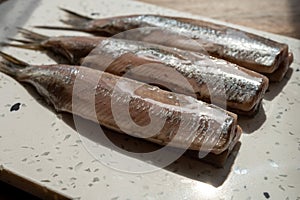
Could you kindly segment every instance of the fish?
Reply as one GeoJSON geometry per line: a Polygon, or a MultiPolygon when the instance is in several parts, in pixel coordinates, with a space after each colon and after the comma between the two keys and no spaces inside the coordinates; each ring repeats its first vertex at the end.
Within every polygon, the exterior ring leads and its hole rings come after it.
{"type": "Polygon", "coordinates": [[[192,96],[200,100],[218,105],[238,114],[252,116],[258,112],[261,101],[268,87],[268,80],[265,76],[224,60],[207,55],[149,43],[114,38],[79,36],[66,36],[48,37],[23,29],[21,32],[27,40],[24,44],[6,44],[12,46],[33,49],[44,49],[58,53],[65,57],[73,64],[78,64],[111,73],[115,75],[122,76],[151,84],[178,93],[192,96]]]}
{"type": "Polygon", "coordinates": [[[61,21],[71,26],[67,27],[43,26],[36,26],[42,28],[73,30],[82,31],[92,33],[98,35],[108,35],[110,36],[117,35],[116,37],[125,39],[145,41],[192,51],[201,52],[205,51],[212,56],[227,60],[234,63],[257,72],[269,74],[273,73],[285,60],[288,55],[288,45],[250,33],[237,29],[226,26],[200,20],[196,19],[148,14],[120,16],[99,19],[95,19],[81,15],[66,9],[61,9],[68,13],[68,19],[61,21]],[[135,29],[133,32],[129,31],[135,29]],[[154,27],[153,29],[148,27],[154,27]]]}
{"type": "Polygon", "coordinates": [[[56,64],[52,65],[30,65],[7,54],[0,52],[2,58],[0,62],[0,72],[10,76],[19,82],[25,82],[33,85],[40,95],[59,112],[67,112],[95,122],[117,132],[127,134],[136,137],[142,138],[160,145],[169,145],[173,147],[205,152],[217,156],[231,150],[239,140],[242,130],[237,124],[237,115],[216,106],[199,101],[194,98],[184,95],[162,90],[157,87],[126,78],[117,76],[107,73],[81,66],[56,64]],[[147,129],[149,123],[153,126],[147,129]],[[160,127],[155,131],[155,127],[160,127]]]}
{"type": "MultiPolygon", "coordinates": [[[[191,51],[207,53],[215,57],[221,58],[237,64],[251,70],[255,71],[264,75],[269,78],[270,82],[280,82],[284,77],[289,68],[293,61],[293,53],[291,52],[286,53],[284,50],[282,54],[282,58],[278,63],[278,67],[274,68],[274,70],[270,72],[259,69],[258,66],[249,67],[248,65],[241,62],[238,62],[227,57],[223,57],[211,52],[218,52],[216,45],[207,41],[197,39],[196,41],[176,33],[174,33],[166,29],[148,28],[139,28],[128,31],[122,32],[113,36],[115,38],[120,38],[130,40],[135,40],[164,45],[170,47],[174,47],[191,51]]],[[[240,35],[240,33],[236,33],[232,31],[230,34],[236,34],[240,35]]],[[[255,48],[253,48],[253,52],[255,53],[255,48]]],[[[262,50],[266,52],[268,50],[262,50]]]]}
{"type": "Polygon", "coordinates": [[[281,62],[279,68],[274,71],[273,73],[269,74],[262,74],[269,78],[270,83],[271,82],[280,82],[285,76],[289,68],[289,67],[292,63],[294,59],[293,57],[293,53],[289,52],[288,56],[281,62]]]}
{"type": "Polygon", "coordinates": [[[19,32],[23,35],[25,39],[7,38],[12,41],[23,43],[23,45],[4,42],[0,42],[0,46],[11,46],[28,49],[35,50],[47,50],[59,55],[60,55],[69,61],[70,64],[80,64],[79,60],[86,56],[95,48],[96,48],[100,41],[107,37],[95,37],[71,36],[67,36],[51,37],[34,32],[23,28],[19,28],[19,32]]]}

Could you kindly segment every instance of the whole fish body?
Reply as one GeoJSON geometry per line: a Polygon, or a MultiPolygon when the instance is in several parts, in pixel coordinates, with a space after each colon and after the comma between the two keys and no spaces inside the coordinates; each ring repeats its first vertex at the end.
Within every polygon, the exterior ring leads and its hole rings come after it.
{"type": "Polygon", "coordinates": [[[44,36],[43,40],[37,41],[36,33],[27,31],[23,31],[25,38],[33,40],[31,44],[26,44],[22,46],[25,48],[31,47],[36,49],[43,48],[59,53],[67,58],[70,62],[74,64],[81,59],[80,64],[86,66],[111,73],[120,76],[125,76],[129,78],[165,87],[174,92],[196,97],[201,100],[223,106],[239,114],[252,115],[257,111],[261,101],[268,86],[268,80],[264,76],[221,59],[215,58],[204,54],[186,51],[154,44],[120,39],[100,37],[71,37],[55,37],[49,38],[44,36]]]}
{"type": "MultiPolygon", "coordinates": [[[[247,62],[245,63],[242,56],[236,56],[236,54],[234,59],[227,56],[219,56],[224,55],[221,51],[227,51],[222,47],[218,44],[198,39],[190,39],[186,36],[181,35],[177,33],[172,32],[167,29],[157,28],[141,28],[128,31],[122,32],[118,34],[114,35],[114,38],[120,38],[124,39],[141,41],[158,44],[171,47],[174,47],[191,51],[207,53],[215,57],[227,60],[231,62],[260,73],[268,77],[270,81],[274,82],[278,82],[282,80],[287,72],[289,67],[293,61],[293,54],[290,52],[287,54],[285,50],[278,54],[278,57],[283,57],[280,59],[278,59],[278,64],[273,66],[277,66],[279,67],[274,67],[272,71],[263,70],[261,64],[257,65],[256,61],[260,60],[256,58],[254,62],[253,60],[253,65],[250,66],[247,62]]],[[[258,50],[252,47],[247,50],[249,52],[243,52],[240,54],[249,54],[252,48],[252,54],[258,50]]],[[[243,41],[240,44],[240,51],[246,51],[243,47],[243,41]]],[[[273,53],[270,49],[268,50],[262,50],[262,52],[268,52],[273,53]]],[[[231,31],[231,35],[235,38],[234,34],[240,34],[231,31]]],[[[278,46],[286,44],[275,43],[278,46]]],[[[263,56],[259,56],[260,59],[263,59],[264,54],[263,56]]],[[[229,46],[233,49],[233,44],[229,46]]]]}
{"type": "MultiPolygon", "coordinates": [[[[159,89],[159,88],[129,79],[85,67],[65,65],[51,65],[31,66],[5,54],[1,53],[5,60],[0,62],[0,71],[9,75],[21,82],[27,82],[33,85],[41,95],[59,111],[68,112],[93,121],[116,131],[123,133],[131,134],[138,137],[147,136],[148,132],[136,128],[136,124],[142,127],[148,125],[151,121],[158,122],[164,122],[157,133],[145,139],[163,145],[170,143],[175,147],[181,148],[185,147],[197,151],[209,152],[215,155],[219,155],[226,151],[230,151],[237,142],[241,134],[241,130],[237,124],[237,116],[216,106],[205,103],[184,95],[177,94],[159,89]],[[124,108],[128,108],[130,116],[123,115],[121,111],[124,108]],[[114,106],[118,113],[118,121],[113,113],[114,106]],[[74,91],[80,91],[75,94],[74,91]]],[[[150,132],[155,130],[150,129],[150,132]]]]}
{"type": "Polygon", "coordinates": [[[94,51],[82,60],[81,64],[95,69],[99,69],[119,76],[125,76],[132,79],[161,86],[177,93],[185,94],[190,96],[194,96],[198,99],[221,106],[225,106],[230,110],[239,114],[252,115],[257,111],[261,101],[268,87],[268,79],[262,75],[245,69],[226,61],[202,54],[197,54],[190,52],[183,51],[145,43],[114,39],[107,39],[102,41],[94,51]],[[188,85],[183,81],[188,80],[188,85]]]}
{"type": "MultiPolygon", "coordinates": [[[[260,36],[236,29],[225,26],[199,20],[187,18],[175,17],[156,15],[135,15],[121,16],[99,19],[93,19],[79,15],[71,11],[65,10],[69,15],[69,19],[63,21],[72,27],[56,27],[61,29],[70,29],[88,32],[101,35],[101,34],[112,35],[118,34],[118,37],[125,39],[138,40],[161,44],[166,46],[170,46],[198,52],[206,51],[213,56],[224,59],[257,72],[271,74],[283,64],[288,56],[288,45],[277,42],[260,36]],[[137,28],[142,28],[132,34],[127,34],[126,31],[137,28]],[[191,45],[191,41],[195,41],[196,45],[191,45]],[[157,27],[153,30],[146,27],[157,27]],[[186,44],[187,40],[189,44],[186,44]]],[[[55,27],[41,26],[45,28],[55,28],[55,27]]]]}

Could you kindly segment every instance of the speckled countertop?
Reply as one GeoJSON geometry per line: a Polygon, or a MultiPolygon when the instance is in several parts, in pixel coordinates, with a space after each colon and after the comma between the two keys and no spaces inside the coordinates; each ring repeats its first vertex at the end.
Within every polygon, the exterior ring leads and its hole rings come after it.
{"type": "MultiPolygon", "coordinates": [[[[285,79],[281,83],[271,84],[270,89],[263,102],[263,108],[255,118],[251,119],[241,118],[239,122],[244,130],[239,151],[233,153],[236,157],[231,157],[224,168],[219,169],[184,156],[166,168],[146,173],[128,173],[113,169],[102,164],[89,153],[83,142],[98,146],[97,136],[89,129],[84,133],[79,134],[72,128],[71,117],[67,115],[58,114],[41,100],[31,87],[20,84],[0,72],[0,179],[4,180],[42,197],[72,198],[91,199],[241,199],[300,199],[300,125],[298,116],[300,109],[300,40],[274,35],[243,28],[288,44],[295,55],[295,60],[285,79]]],[[[155,13],[197,17],[189,14],[156,7],[132,1],[116,0],[107,1],[103,0],[96,1],[88,0],[45,1],[33,0],[24,1],[18,0],[4,2],[0,7],[0,38],[2,42],[6,36],[13,37],[16,33],[15,26],[29,27],[33,25],[50,24],[60,24],[59,19],[64,17],[64,13],[58,10],[58,6],[64,7],[98,17],[138,13],[155,13]]],[[[54,62],[45,55],[38,52],[9,48],[5,48],[1,50],[33,64],[54,62]]],[[[148,144],[120,136],[112,135],[117,142],[136,148],[148,144]]],[[[37,30],[48,35],[61,35],[61,32],[37,30]]],[[[109,155],[109,149],[103,147],[103,154],[109,155]]]]}

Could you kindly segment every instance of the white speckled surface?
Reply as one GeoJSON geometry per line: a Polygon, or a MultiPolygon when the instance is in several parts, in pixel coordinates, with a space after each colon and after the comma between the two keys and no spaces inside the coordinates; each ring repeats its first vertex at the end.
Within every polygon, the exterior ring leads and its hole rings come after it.
{"type": "MultiPolygon", "coordinates": [[[[242,144],[235,159],[230,158],[224,169],[217,169],[211,166],[186,157],[182,158],[165,169],[145,174],[131,174],[114,170],[105,166],[98,162],[90,155],[82,144],[79,134],[65,122],[71,117],[68,115],[61,117],[39,99],[35,92],[26,85],[22,85],[0,72],[0,178],[22,187],[43,197],[50,190],[68,197],[86,199],[239,199],[265,199],[268,193],[271,199],[300,199],[300,125],[298,116],[300,109],[300,40],[246,29],[288,44],[296,57],[287,76],[282,83],[272,84],[263,102],[263,108],[254,119],[241,119],[240,123],[246,133],[241,137],[242,144]],[[16,177],[21,177],[34,183],[42,192],[28,188],[18,182],[16,177]],[[21,103],[20,110],[10,113],[11,106],[16,103],[21,103]]],[[[117,0],[101,0],[97,1],[87,0],[45,1],[33,0],[23,1],[6,1],[0,7],[0,38],[2,42],[6,36],[13,37],[16,32],[14,26],[29,27],[33,25],[60,24],[58,20],[63,17],[64,13],[58,10],[57,6],[65,7],[83,13],[89,14],[94,13],[94,17],[110,16],[137,13],[155,13],[185,16],[191,15],[131,1],[117,0]]],[[[48,63],[54,63],[46,55],[36,52],[10,48],[5,48],[1,50],[33,64],[48,63]]],[[[37,30],[48,35],[60,35],[60,32],[37,30]]],[[[130,144],[140,146],[144,145],[131,140],[130,144]]],[[[123,136],[118,139],[124,142],[127,138],[123,136]]],[[[84,138],[92,138],[88,135],[80,135],[84,138]]]]}

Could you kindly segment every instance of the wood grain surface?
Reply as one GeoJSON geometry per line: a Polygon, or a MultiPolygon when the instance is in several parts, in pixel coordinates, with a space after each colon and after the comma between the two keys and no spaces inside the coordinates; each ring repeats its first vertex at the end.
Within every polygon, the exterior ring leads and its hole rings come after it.
{"type": "Polygon", "coordinates": [[[261,30],[274,33],[292,37],[300,39],[300,0],[228,0],[224,1],[218,0],[184,0],[186,1],[178,0],[139,0],[139,1],[153,4],[177,10],[191,13],[220,20],[261,30]]]}

